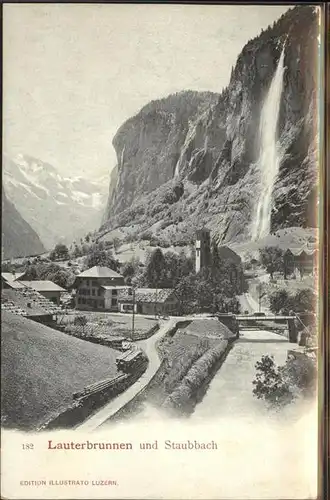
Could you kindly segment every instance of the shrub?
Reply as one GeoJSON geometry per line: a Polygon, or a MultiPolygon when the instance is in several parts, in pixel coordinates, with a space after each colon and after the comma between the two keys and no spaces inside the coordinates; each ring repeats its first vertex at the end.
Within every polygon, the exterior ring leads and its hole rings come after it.
{"type": "Polygon", "coordinates": [[[177,385],[187,373],[188,371],[196,361],[198,359],[209,349],[209,344],[208,339],[203,339],[194,349],[190,350],[183,355],[177,358],[174,362],[171,370],[165,380],[165,388],[166,392],[171,393],[177,385]]]}
{"type": "Polygon", "coordinates": [[[78,327],[82,329],[82,333],[84,336],[85,332],[85,328],[88,323],[87,317],[82,315],[80,316],[75,316],[74,321],[74,323],[73,323],[75,327],[78,327]]]}
{"type": "Polygon", "coordinates": [[[189,370],[179,386],[168,396],[164,402],[164,406],[170,408],[182,408],[188,403],[189,403],[210,373],[214,365],[222,356],[228,344],[228,341],[221,341],[221,343],[205,352],[192,366],[189,370]]]}
{"type": "Polygon", "coordinates": [[[85,326],[87,323],[88,322],[87,317],[82,315],[83,316],[75,316],[74,321],[74,325],[77,326],[85,326]]]}
{"type": "Polygon", "coordinates": [[[187,405],[190,399],[191,395],[191,391],[188,385],[184,384],[182,384],[167,397],[162,405],[166,408],[176,408],[178,409],[187,405]]]}

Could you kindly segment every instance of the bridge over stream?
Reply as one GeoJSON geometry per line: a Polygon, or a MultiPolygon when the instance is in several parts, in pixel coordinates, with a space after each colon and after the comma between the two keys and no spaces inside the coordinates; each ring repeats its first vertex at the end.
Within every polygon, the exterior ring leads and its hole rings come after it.
{"type": "Polygon", "coordinates": [[[289,342],[297,343],[298,335],[296,324],[297,317],[294,315],[280,315],[260,314],[256,313],[251,315],[234,315],[237,321],[240,329],[245,326],[251,326],[257,329],[263,330],[267,327],[267,323],[280,324],[286,323],[288,327],[288,332],[289,342]]]}

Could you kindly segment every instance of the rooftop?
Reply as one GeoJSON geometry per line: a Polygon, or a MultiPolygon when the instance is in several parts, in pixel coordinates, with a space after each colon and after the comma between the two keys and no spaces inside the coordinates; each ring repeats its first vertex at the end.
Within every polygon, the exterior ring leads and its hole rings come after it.
{"type": "Polygon", "coordinates": [[[240,264],[241,262],[241,258],[237,253],[227,246],[223,245],[224,246],[218,246],[218,252],[219,256],[221,259],[230,260],[236,263],[236,264],[240,264]]]}
{"type": "MultiPolygon", "coordinates": [[[[135,302],[154,303],[163,303],[173,294],[173,289],[165,289],[141,288],[137,288],[135,292],[135,302]]],[[[120,299],[125,300],[132,300],[132,295],[128,289],[121,291],[120,295],[120,299]]]]}
{"type": "Polygon", "coordinates": [[[29,288],[31,288],[37,291],[56,291],[63,292],[66,290],[65,289],[56,284],[51,281],[45,280],[37,280],[33,281],[22,281],[18,282],[29,288]]]}
{"type": "Polygon", "coordinates": [[[11,282],[17,280],[21,277],[25,275],[25,273],[18,273],[2,272],[1,275],[4,280],[8,282],[11,282]]]}
{"type": "Polygon", "coordinates": [[[191,335],[204,336],[214,338],[221,338],[226,339],[231,338],[235,336],[227,326],[217,319],[209,318],[207,319],[195,319],[183,328],[179,330],[191,335]]]}
{"type": "Polygon", "coordinates": [[[107,290],[127,290],[131,287],[128,286],[122,285],[117,286],[113,285],[102,285],[101,288],[107,290]]]}
{"type": "Polygon", "coordinates": [[[305,253],[305,254],[310,256],[317,252],[317,247],[316,247],[313,245],[309,245],[305,244],[305,245],[299,248],[295,247],[291,247],[286,250],[286,252],[290,252],[295,256],[299,256],[305,253]]]}
{"type": "Polygon", "coordinates": [[[17,281],[8,281],[4,280],[5,285],[10,288],[13,289],[23,289],[26,287],[21,282],[17,281]]]}
{"type": "Polygon", "coordinates": [[[83,277],[88,278],[122,278],[122,275],[121,275],[115,271],[107,267],[99,266],[95,266],[83,272],[78,275],[79,278],[83,277]]]}
{"type": "Polygon", "coordinates": [[[2,290],[1,305],[1,309],[8,311],[21,316],[29,317],[54,315],[61,311],[61,309],[40,294],[40,293],[32,289],[27,288],[20,290],[6,289],[2,290]]]}

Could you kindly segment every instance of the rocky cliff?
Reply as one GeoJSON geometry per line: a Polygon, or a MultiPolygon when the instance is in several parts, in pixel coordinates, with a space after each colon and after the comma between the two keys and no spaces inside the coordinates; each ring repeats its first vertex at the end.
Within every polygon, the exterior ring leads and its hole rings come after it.
{"type": "Polygon", "coordinates": [[[137,239],[146,231],[166,240],[181,242],[188,241],[194,233],[197,226],[206,225],[220,242],[248,240],[256,207],[256,200],[260,182],[258,168],[259,146],[259,121],[262,106],[277,66],[282,48],[285,41],[284,80],[277,134],[281,157],[280,170],[273,189],[273,209],[271,219],[271,231],[286,227],[315,225],[314,215],[317,193],[317,54],[318,14],[314,7],[301,5],[293,8],[244,47],[233,69],[228,87],[221,94],[190,92],[184,92],[150,103],[120,128],[113,141],[118,160],[113,175],[105,218],[100,233],[119,227],[137,239]]]}
{"type": "Polygon", "coordinates": [[[45,249],[37,234],[25,220],[21,216],[14,205],[8,200],[3,189],[2,190],[2,258],[5,259],[15,257],[34,255],[45,252],[45,249]]]}

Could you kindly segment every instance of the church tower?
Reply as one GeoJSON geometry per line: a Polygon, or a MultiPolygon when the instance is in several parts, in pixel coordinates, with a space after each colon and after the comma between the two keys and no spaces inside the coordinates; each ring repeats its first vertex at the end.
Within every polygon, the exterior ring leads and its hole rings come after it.
{"type": "Polygon", "coordinates": [[[211,244],[210,231],[206,229],[202,229],[196,232],[196,241],[195,248],[196,252],[195,267],[196,275],[202,269],[210,265],[211,263],[211,244]]]}

